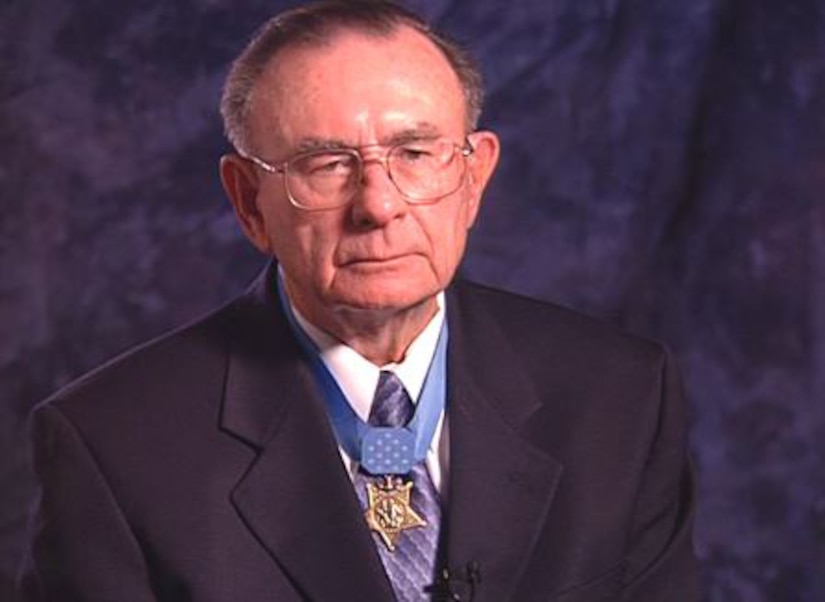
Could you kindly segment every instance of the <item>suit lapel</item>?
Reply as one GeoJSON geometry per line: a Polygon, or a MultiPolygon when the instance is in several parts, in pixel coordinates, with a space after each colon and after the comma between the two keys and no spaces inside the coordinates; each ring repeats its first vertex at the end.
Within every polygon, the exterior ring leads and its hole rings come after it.
{"type": "Polygon", "coordinates": [[[361,511],[349,477],[344,467],[311,373],[273,294],[275,284],[271,278],[262,279],[239,306],[231,326],[231,346],[227,383],[220,427],[256,451],[255,457],[230,496],[241,519],[305,598],[312,600],[392,600],[392,591],[366,526],[360,518],[361,511]]]}
{"type": "MultiPolygon", "coordinates": [[[[273,268],[236,307],[229,324],[231,345],[221,428],[253,450],[256,455],[230,495],[242,521],[306,599],[392,601],[394,596],[369,533],[360,517],[361,511],[339,452],[313,378],[274,295],[273,268]]],[[[483,580],[476,601],[510,600],[550,507],[562,467],[519,434],[519,430],[540,404],[506,340],[490,315],[451,290],[449,304],[448,400],[450,439],[450,476],[447,518],[447,565],[461,573],[470,562],[477,563],[483,580]]]]}
{"type": "Polygon", "coordinates": [[[448,512],[448,565],[453,571],[464,572],[470,562],[477,564],[482,580],[475,600],[487,601],[511,599],[549,510],[562,470],[560,463],[537,448],[519,434],[519,429],[541,405],[510,346],[491,316],[476,304],[466,302],[458,286],[452,291],[449,304],[450,344],[448,359],[448,397],[450,440],[450,482],[448,512]]]}

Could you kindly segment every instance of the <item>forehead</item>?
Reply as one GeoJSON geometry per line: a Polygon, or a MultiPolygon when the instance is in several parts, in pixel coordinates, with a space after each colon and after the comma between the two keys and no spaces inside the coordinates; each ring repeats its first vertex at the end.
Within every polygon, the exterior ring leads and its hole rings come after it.
{"type": "Polygon", "coordinates": [[[283,144],[290,144],[305,136],[341,140],[352,145],[379,142],[403,129],[426,128],[447,135],[463,136],[466,106],[463,90],[457,76],[441,50],[422,34],[409,28],[402,27],[385,37],[349,31],[337,33],[326,44],[288,48],[280,51],[263,72],[253,92],[250,115],[252,139],[278,137],[283,144]]]}

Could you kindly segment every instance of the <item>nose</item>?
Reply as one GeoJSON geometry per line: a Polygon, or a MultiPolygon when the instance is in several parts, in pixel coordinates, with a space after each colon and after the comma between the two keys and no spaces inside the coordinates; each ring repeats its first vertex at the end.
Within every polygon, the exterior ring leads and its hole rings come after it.
{"type": "Polygon", "coordinates": [[[364,161],[362,177],[359,188],[351,205],[353,222],[359,227],[366,229],[384,226],[407,211],[408,205],[396,187],[390,179],[385,160],[375,158],[364,161]]]}

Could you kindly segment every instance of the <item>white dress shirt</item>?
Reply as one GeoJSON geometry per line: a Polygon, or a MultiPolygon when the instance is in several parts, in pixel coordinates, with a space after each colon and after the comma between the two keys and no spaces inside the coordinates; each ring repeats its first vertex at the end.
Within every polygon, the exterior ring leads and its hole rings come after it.
{"type": "MultiPolygon", "coordinates": [[[[445,298],[443,292],[437,296],[438,311],[418,336],[412,341],[401,362],[378,366],[368,360],[352,348],[307,321],[292,304],[292,310],[298,324],[319,349],[321,358],[340,388],[348,402],[358,417],[367,423],[381,370],[389,370],[397,375],[413,402],[417,404],[430,365],[433,358],[444,319],[445,298]]],[[[426,458],[426,465],[434,485],[444,500],[448,465],[448,432],[444,414],[442,410],[426,458]]],[[[351,476],[357,471],[358,464],[339,446],[342,458],[351,476]]]]}

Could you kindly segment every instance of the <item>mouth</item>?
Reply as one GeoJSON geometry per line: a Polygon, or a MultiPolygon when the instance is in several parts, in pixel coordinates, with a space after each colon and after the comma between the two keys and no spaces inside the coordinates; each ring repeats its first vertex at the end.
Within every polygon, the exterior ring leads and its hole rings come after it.
{"type": "Polygon", "coordinates": [[[362,267],[366,268],[373,267],[390,267],[396,264],[411,258],[412,254],[401,254],[385,257],[376,257],[370,256],[350,258],[343,262],[340,267],[349,268],[355,268],[362,267]]]}

